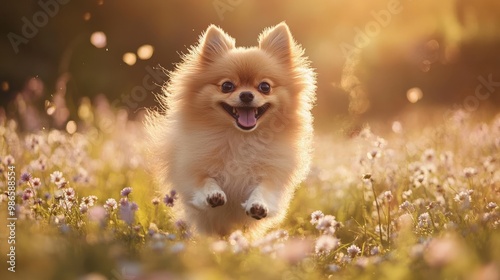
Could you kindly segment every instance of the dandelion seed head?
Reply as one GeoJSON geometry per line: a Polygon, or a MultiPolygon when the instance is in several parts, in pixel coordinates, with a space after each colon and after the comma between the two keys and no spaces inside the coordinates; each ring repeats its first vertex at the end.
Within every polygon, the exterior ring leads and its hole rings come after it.
{"type": "Polygon", "coordinates": [[[322,235],[316,240],[315,247],[315,253],[318,255],[328,255],[331,251],[336,249],[337,248],[339,244],[339,240],[336,238],[330,235],[322,235]]]}

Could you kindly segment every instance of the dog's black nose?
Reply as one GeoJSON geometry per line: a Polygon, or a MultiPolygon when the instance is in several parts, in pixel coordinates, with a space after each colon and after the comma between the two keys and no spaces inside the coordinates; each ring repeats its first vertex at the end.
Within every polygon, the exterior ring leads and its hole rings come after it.
{"type": "Polygon", "coordinates": [[[249,103],[253,101],[254,97],[253,93],[248,91],[244,91],[246,92],[241,92],[239,96],[240,100],[245,103],[249,103]]]}

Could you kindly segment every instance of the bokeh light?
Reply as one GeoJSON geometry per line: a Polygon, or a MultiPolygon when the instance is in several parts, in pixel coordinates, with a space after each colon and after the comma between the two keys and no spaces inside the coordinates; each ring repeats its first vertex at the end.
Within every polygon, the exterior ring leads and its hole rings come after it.
{"type": "Polygon", "coordinates": [[[76,122],[71,120],[72,121],[68,121],[68,123],[66,125],[66,131],[70,134],[74,134],[76,132],[77,128],[77,126],[76,122]]]}
{"type": "Polygon", "coordinates": [[[423,93],[421,89],[417,87],[416,87],[409,89],[407,92],[407,98],[409,102],[414,103],[418,102],[419,100],[423,98],[423,93]]]}
{"type": "Polygon", "coordinates": [[[47,115],[51,116],[52,115],[53,115],[56,109],[56,107],[53,103],[48,100],[46,100],[45,103],[45,108],[47,115]]]}
{"type": "Polygon", "coordinates": [[[1,87],[2,91],[8,91],[10,87],[9,83],[7,81],[3,81],[1,84],[1,87]]]}
{"type": "Polygon", "coordinates": [[[97,48],[104,48],[107,44],[107,39],[105,33],[100,31],[99,31],[92,33],[92,34],[90,38],[91,43],[97,48]]]}
{"type": "Polygon", "coordinates": [[[145,44],[138,48],[137,53],[137,55],[140,59],[145,60],[150,59],[152,56],[154,52],[154,47],[148,44],[145,44]]]}
{"type": "Polygon", "coordinates": [[[128,52],[124,54],[122,59],[127,65],[131,65],[130,66],[135,64],[137,60],[137,58],[135,54],[130,52],[128,52]]]}

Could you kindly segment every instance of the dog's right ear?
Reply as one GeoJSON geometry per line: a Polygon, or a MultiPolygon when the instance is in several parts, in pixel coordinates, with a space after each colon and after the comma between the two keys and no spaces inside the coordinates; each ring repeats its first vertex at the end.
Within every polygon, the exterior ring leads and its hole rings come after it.
{"type": "Polygon", "coordinates": [[[224,53],[231,49],[235,48],[235,39],[231,37],[218,27],[214,25],[210,25],[205,32],[200,38],[199,48],[201,56],[203,59],[209,62],[213,61],[215,57],[219,56],[224,53]]]}

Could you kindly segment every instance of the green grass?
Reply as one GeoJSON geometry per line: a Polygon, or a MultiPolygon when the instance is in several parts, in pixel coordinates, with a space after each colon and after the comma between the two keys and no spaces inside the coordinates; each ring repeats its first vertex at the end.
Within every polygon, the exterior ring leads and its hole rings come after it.
{"type": "MultiPolygon", "coordinates": [[[[77,134],[54,130],[30,134],[18,132],[14,119],[0,125],[0,167],[2,171],[0,208],[0,220],[7,223],[8,159],[15,159],[17,217],[15,234],[16,273],[9,272],[4,260],[0,274],[0,279],[327,279],[496,279],[500,274],[500,210],[500,117],[479,121],[469,118],[461,119],[459,112],[453,119],[425,128],[406,127],[399,133],[390,131],[390,124],[385,124],[387,132],[378,133],[367,128],[354,138],[319,133],[316,138],[314,164],[308,178],[297,191],[285,222],[263,239],[246,243],[245,235],[234,234],[221,240],[194,235],[177,222],[146,170],[144,135],[140,124],[118,118],[103,130],[100,120],[81,122],[77,134]],[[50,175],[59,170],[67,182],[59,190],[50,175]],[[81,209],[82,199],[91,195],[98,197],[93,206],[81,209]],[[326,217],[315,223],[311,223],[311,214],[319,209],[326,217]],[[117,209],[103,209],[109,197],[117,200],[117,209]],[[119,198],[129,210],[131,215],[123,217],[119,198]],[[119,193],[127,186],[133,191],[126,197],[119,193]],[[21,181],[22,173],[30,173],[31,180],[21,181]],[[33,178],[40,178],[41,186],[35,188],[33,178]],[[131,209],[132,202],[137,204],[138,210],[131,209]]],[[[6,231],[2,230],[0,238],[2,259],[9,253],[6,231]]]]}

